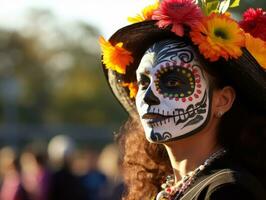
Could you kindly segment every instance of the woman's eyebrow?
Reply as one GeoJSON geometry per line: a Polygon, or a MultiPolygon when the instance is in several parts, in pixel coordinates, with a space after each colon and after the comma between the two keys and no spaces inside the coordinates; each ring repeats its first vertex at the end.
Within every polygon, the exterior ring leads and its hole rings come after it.
{"type": "Polygon", "coordinates": [[[143,74],[142,71],[139,75],[141,76],[139,77],[143,79],[144,78],[150,78],[146,75],[149,75],[144,72],[143,74]]]}

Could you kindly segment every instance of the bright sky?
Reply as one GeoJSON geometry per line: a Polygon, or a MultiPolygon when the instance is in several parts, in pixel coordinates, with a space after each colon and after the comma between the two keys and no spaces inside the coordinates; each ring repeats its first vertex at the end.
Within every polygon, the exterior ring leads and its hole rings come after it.
{"type": "Polygon", "coordinates": [[[58,17],[71,21],[76,19],[80,19],[93,25],[97,27],[102,33],[106,37],[108,37],[118,29],[128,24],[127,19],[128,16],[133,16],[138,13],[144,6],[155,2],[155,0],[0,0],[0,25],[11,28],[20,26],[23,22],[23,17],[29,9],[34,8],[40,8],[49,9],[58,17]]]}

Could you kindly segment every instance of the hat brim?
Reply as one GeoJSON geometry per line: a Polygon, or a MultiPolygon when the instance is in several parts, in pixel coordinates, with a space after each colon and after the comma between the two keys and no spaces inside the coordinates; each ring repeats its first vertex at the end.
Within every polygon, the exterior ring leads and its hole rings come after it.
{"type": "Polygon", "coordinates": [[[155,25],[156,21],[151,20],[133,24],[120,29],[112,35],[109,41],[112,45],[116,45],[117,43],[122,42],[124,48],[131,52],[134,59],[133,63],[127,66],[126,73],[127,74],[123,75],[106,68],[103,62],[102,64],[105,75],[112,90],[115,96],[126,110],[131,116],[135,116],[136,112],[135,100],[129,97],[129,92],[128,88],[122,86],[122,83],[126,82],[127,83],[136,81],[136,76],[135,72],[143,55],[148,48],[157,41],[162,40],[166,38],[172,38],[177,36],[167,29],[160,29],[155,25]]]}

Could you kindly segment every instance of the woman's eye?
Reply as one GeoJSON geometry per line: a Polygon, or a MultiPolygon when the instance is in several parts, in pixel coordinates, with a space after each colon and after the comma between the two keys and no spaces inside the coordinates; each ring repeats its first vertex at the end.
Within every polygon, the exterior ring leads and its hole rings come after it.
{"type": "Polygon", "coordinates": [[[178,80],[169,80],[166,82],[166,86],[169,87],[179,87],[181,84],[182,83],[178,80]]]}
{"type": "Polygon", "coordinates": [[[141,74],[139,78],[138,85],[140,89],[147,89],[150,83],[150,81],[149,77],[144,74],[141,74]]]}
{"type": "Polygon", "coordinates": [[[149,85],[149,81],[145,80],[142,80],[138,81],[138,86],[142,89],[146,89],[149,85]]]}

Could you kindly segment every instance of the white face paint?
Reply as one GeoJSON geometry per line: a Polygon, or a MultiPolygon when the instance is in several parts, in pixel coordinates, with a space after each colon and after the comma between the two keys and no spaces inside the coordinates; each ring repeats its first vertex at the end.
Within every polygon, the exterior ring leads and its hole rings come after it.
{"type": "Polygon", "coordinates": [[[173,40],[167,40],[156,43],[150,48],[146,52],[141,61],[136,73],[138,82],[139,88],[136,98],[136,104],[138,112],[140,116],[141,122],[144,128],[146,137],[150,142],[156,142],[160,143],[188,136],[199,131],[207,122],[210,109],[209,87],[206,75],[202,69],[201,64],[191,46],[184,43],[173,40]]]}

